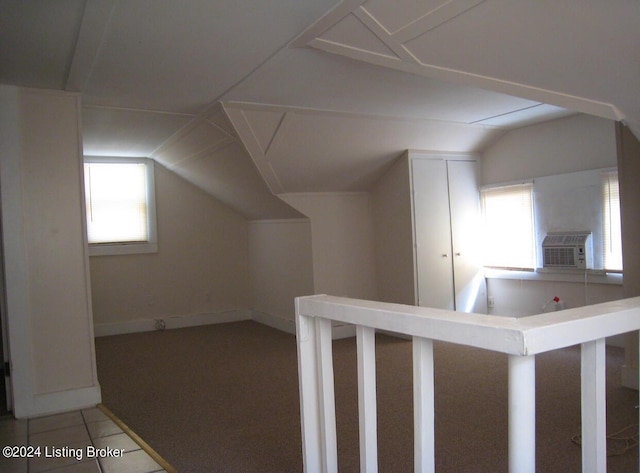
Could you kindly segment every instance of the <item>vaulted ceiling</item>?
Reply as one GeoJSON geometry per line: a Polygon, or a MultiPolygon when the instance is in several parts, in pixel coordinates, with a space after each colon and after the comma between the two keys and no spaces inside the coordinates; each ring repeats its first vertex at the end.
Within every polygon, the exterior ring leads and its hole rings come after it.
{"type": "Polygon", "coordinates": [[[291,192],[350,191],[366,190],[405,148],[455,152],[479,152],[511,128],[579,112],[625,122],[640,137],[640,6],[635,0],[599,1],[420,0],[248,0],[240,3],[227,0],[0,0],[0,83],[79,92],[83,102],[84,150],[87,155],[149,156],[251,219],[295,217],[299,215],[276,195],[291,192]]]}

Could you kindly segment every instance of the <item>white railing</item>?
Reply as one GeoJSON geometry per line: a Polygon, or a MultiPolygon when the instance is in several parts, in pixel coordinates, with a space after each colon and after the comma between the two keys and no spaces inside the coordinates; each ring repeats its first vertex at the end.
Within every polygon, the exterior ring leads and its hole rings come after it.
{"type": "Polygon", "coordinates": [[[521,318],[500,317],[351,299],[321,295],[296,298],[296,321],[304,468],[305,473],[338,472],[332,351],[332,320],[355,325],[357,342],[360,451],[361,472],[377,473],[376,391],[375,366],[375,330],[384,330],[413,337],[414,413],[414,461],[416,473],[434,472],[434,389],[433,340],[455,343],[508,354],[509,473],[535,473],[535,355],[581,343],[582,472],[606,473],[605,337],[640,330],[640,297],[521,318]]]}

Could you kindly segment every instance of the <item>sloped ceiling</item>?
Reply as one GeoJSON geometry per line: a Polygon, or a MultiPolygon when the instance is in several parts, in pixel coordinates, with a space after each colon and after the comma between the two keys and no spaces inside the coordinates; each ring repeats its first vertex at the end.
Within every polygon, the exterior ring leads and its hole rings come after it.
{"type": "Polygon", "coordinates": [[[640,8],[636,1],[596,2],[589,0],[554,2],[491,0],[343,0],[250,0],[242,3],[225,0],[63,0],[47,1],[0,0],[0,83],[81,92],[83,100],[84,147],[86,155],[149,156],[251,219],[296,217],[300,215],[276,196],[281,193],[366,190],[402,151],[409,148],[457,152],[478,152],[510,128],[580,112],[625,122],[640,135],[640,62],[638,57],[640,8]]]}
{"type": "Polygon", "coordinates": [[[248,157],[244,147],[230,124],[222,107],[218,106],[200,118],[191,120],[189,124],[174,135],[152,154],[153,158],[174,172],[201,188],[207,190],[224,203],[239,210],[250,220],[296,218],[302,215],[275,197],[248,157]]]}
{"type": "Polygon", "coordinates": [[[231,105],[225,106],[228,114],[265,181],[274,194],[311,192],[367,191],[387,169],[390,163],[406,149],[438,150],[442,152],[467,152],[483,148],[484,143],[503,133],[499,130],[438,121],[354,115],[275,107],[243,105],[231,105]]]}
{"type": "Polygon", "coordinates": [[[626,120],[637,129],[640,98],[634,91],[640,83],[640,33],[637,28],[640,17],[640,4],[631,1],[607,3],[579,0],[568,2],[550,2],[494,0],[443,0],[391,2],[387,0],[347,0],[324,16],[295,41],[294,45],[307,46],[395,69],[450,81],[477,86],[616,120],[626,120]]]}

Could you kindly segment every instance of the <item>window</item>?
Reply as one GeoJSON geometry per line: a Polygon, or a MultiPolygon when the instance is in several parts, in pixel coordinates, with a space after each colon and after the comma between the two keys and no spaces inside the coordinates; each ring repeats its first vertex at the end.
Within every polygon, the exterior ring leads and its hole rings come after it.
{"type": "Polygon", "coordinates": [[[535,269],[535,245],[533,213],[532,182],[518,184],[495,187],[486,187],[481,190],[485,229],[484,266],[515,269],[535,269]]]}
{"type": "Polygon", "coordinates": [[[154,177],[153,161],[145,158],[92,158],[85,158],[84,168],[88,242],[91,255],[128,254],[157,252],[157,244],[155,220],[154,177]]]}
{"type": "Polygon", "coordinates": [[[620,211],[620,200],[618,180],[618,175],[617,171],[607,171],[602,173],[603,232],[603,255],[604,269],[611,271],[622,271],[623,267],[622,256],[621,220],[620,211]]]}

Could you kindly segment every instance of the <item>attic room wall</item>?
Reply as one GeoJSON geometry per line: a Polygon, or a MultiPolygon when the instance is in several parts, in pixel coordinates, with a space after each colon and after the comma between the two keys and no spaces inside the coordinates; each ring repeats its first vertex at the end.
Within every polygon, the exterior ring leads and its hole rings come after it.
{"type": "MultiPolygon", "coordinates": [[[[640,189],[637,178],[640,174],[640,140],[625,126],[618,123],[616,129],[616,134],[618,149],[619,183],[620,182],[623,249],[624,280],[623,293],[624,298],[640,296],[640,240],[637,236],[640,232],[640,189]]],[[[637,389],[639,384],[638,375],[638,332],[625,335],[626,359],[626,364],[623,368],[623,385],[637,389]]]]}
{"type": "MultiPolygon", "coordinates": [[[[483,153],[481,163],[482,185],[491,184],[616,166],[615,125],[612,121],[585,115],[575,115],[569,117],[513,130],[507,133],[483,153]]],[[[622,286],[618,284],[599,284],[533,280],[515,275],[509,278],[488,278],[488,295],[494,297],[495,305],[490,313],[500,315],[522,316],[540,313],[544,304],[556,295],[564,301],[567,308],[614,300],[622,297],[622,286]]]]}
{"type": "Polygon", "coordinates": [[[252,318],[261,323],[291,333],[295,333],[294,301],[296,297],[314,294],[313,261],[311,243],[311,226],[308,219],[292,219],[290,220],[269,220],[249,222],[249,249],[251,273],[252,301],[252,318]]]}
{"type": "Polygon", "coordinates": [[[579,114],[517,129],[506,133],[496,142],[482,153],[481,184],[485,185],[522,179],[616,166],[614,122],[605,119],[579,114]]]}
{"type": "Polygon", "coordinates": [[[159,249],[157,254],[109,256],[92,256],[90,260],[94,318],[97,336],[133,331],[152,330],[156,319],[163,319],[168,327],[219,322],[249,318],[250,288],[247,225],[244,217],[157,163],[155,169],[158,243],[159,249]]]}
{"type": "Polygon", "coordinates": [[[640,240],[638,236],[640,232],[640,219],[638,215],[640,211],[640,189],[637,178],[640,174],[640,142],[627,127],[621,124],[617,124],[616,132],[617,136],[619,164],[619,177],[622,206],[623,254],[623,260],[625,272],[624,297],[631,297],[640,296],[640,240]]]}
{"type": "Polygon", "coordinates": [[[333,193],[296,193],[279,195],[283,200],[309,218],[311,223],[311,239],[312,245],[314,290],[316,294],[325,294],[371,300],[377,300],[375,276],[373,223],[370,194],[362,192],[347,193],[341,192],[333,193]]]}
{"type": "Polygon", "coordinates": [[[87,407],[100,402],[101,395],[96,373],[88,269],[81,182],[80,96],[60,92],[24,89],[0,85],[0,163],[3,243],[8,335],[12,369],[13,413],[18,418],[42,415],[87,407]]]}
{"type": "Polygon", "coordinates": [[[413,223],[409,159],[397,159],[381,179],[377,182],[372,190],[376,252],[376,264],[378,291],[379,300],[383,302],[401,303],[409,305],[415,305],[416,301],[413,223]]]}

